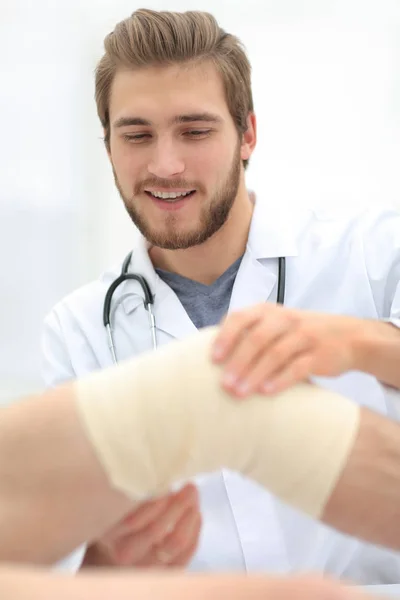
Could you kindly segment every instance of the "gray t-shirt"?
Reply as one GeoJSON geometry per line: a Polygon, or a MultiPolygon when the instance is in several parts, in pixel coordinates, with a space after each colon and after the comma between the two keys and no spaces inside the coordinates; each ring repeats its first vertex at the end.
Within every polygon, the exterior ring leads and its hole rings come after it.
{"type": "Polygon", "coordinates": [[[242,258],[242,256],[226,270],[215,282],[210,285],[206,285],[176,274],[158,269],[156,271],[160,277],[176,294],[192,322],[198,329],[219,324],[221,320],[226,314],[228,310],[234,283],[242,258]]]}

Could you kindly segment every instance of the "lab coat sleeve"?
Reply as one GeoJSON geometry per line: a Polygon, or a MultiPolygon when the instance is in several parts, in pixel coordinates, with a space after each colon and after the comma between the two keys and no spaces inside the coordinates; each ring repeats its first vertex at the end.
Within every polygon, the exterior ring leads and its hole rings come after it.
{"type": "MultiPolygon", "coordinates": [[[[77,377],[72,367],[63,338],[61,328],[56,313],[52,312],[45,318],[42,336],[42,378],[46,388],[54,387],[77,377]]],[[[54,570],[70,573],[77,573],[81,567],[87,549],[87,545],[82,545],[69,555],[54,565],[54,570]]]]}

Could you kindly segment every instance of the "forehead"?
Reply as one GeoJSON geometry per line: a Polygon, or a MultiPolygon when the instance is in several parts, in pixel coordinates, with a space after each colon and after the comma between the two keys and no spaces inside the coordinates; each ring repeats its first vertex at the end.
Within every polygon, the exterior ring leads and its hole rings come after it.
{"type": "Polygon", "coordinates": [[[121,118],[128,117],[140,117],[160,124],[165,120],[169,120],[177,115],[187,113],[201,113],[206,112],[218,115],[223,120],[231,119],[226,101],[222,80],[214,65],[207,63],[193,65],[180,65],[148,67],[137,70],[121,70],[116,73],[111,90],[109,110],[111,123],[121,118]]]}

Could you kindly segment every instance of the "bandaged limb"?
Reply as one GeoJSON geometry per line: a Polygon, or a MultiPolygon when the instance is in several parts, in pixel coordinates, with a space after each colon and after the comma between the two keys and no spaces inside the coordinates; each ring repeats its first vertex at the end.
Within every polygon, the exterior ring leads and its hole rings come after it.
{"type": "Polygon", "coordinates": [[[210,328],[182,342],[173,344],[139,357],[112,374],[104,371],[77,383],[78,406],[88,434],[112,484],[136,501],[165,494],[178,481],[186,480],[198,474],[215,471],[223,467],[243,473],[269,489],[276,496],[318,519],[344,466],[358,430],[359,410],[355,404],[338,395],[309,384],[302,384],[272,399],[259,396],[245,402],[235,401],[220,386],[220,368],[210,362],[210,350],[215,331],[210,328]]]}
{"type": "MultiPolygon", "coordinates": [[[[85,428],[112,485],[125,493],[135,502],[165,494],[177,481],[184,481],[198,474],[226,468],[238,471],[261,484],[276,496],[313,517],[354,535],[360,534],[370,541],[385,543],[384,534],[357,521],[358,506],[345,494],[350,506],[342,503],[343,490],[338,483],[345,481],[345,490],[352,486],[351,480],[343,477],[360,430],[360,408],[353,402],[337,394],[307,383],[298,385],[274,398],[257,396],[245,401],[233,400],[220,386],[221,371],[210,360],[212,342],[217,331],[211,328],[183,341],[173,343],[126,364],[117,371],[96,374],[76,384],[78,406],[85,428]]],[[[362,485],[356,496],[366,508],[363,515],[367,522],[374,522],[373,503],[362,495],[368,488],[362,485]]],[[[391,547],[400,548],[399,528],[390,542],[391,547]]],[[[395,425],[398,445],[400,441],[400,432],[395,425]]],[[[395,482],[400,493],[400,478],[395,482]]]]}
{"type": "Polygon", "coordinates": [[[317,576],[278,578],[256,575],[197,575],[178,572],[140,572],[130,573],[126,570],[117,572],[100,571],[75,577],[46,573],[45,571],[11,567],[2,567],[0,571],[0,598],[10,600],[107,600],[113,598],[120,600],[217,600],[224,598],[235,600],[377,600],[379,599],[354,587],[341,585],[337,582],[317,576]]]}

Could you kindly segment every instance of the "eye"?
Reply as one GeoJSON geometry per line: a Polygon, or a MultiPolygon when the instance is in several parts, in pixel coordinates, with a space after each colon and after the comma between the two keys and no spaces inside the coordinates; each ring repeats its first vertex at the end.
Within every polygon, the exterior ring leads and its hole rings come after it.
{"type": "Polygon", "coordinates": [[[139,143],[151,137],[151,135],[147,133],[139,133],[137,134],[124,134],[123,137],[125,141],[133,143],[139,143]]]}
{"type": "Polygon", "coordinates": [[[193,138],[203,138],[208,136],[209,134],[210,136],[211,130],[209,129],[205,130],[192,130],[185,132],[185,136],[187,136],[193,138]]]}

